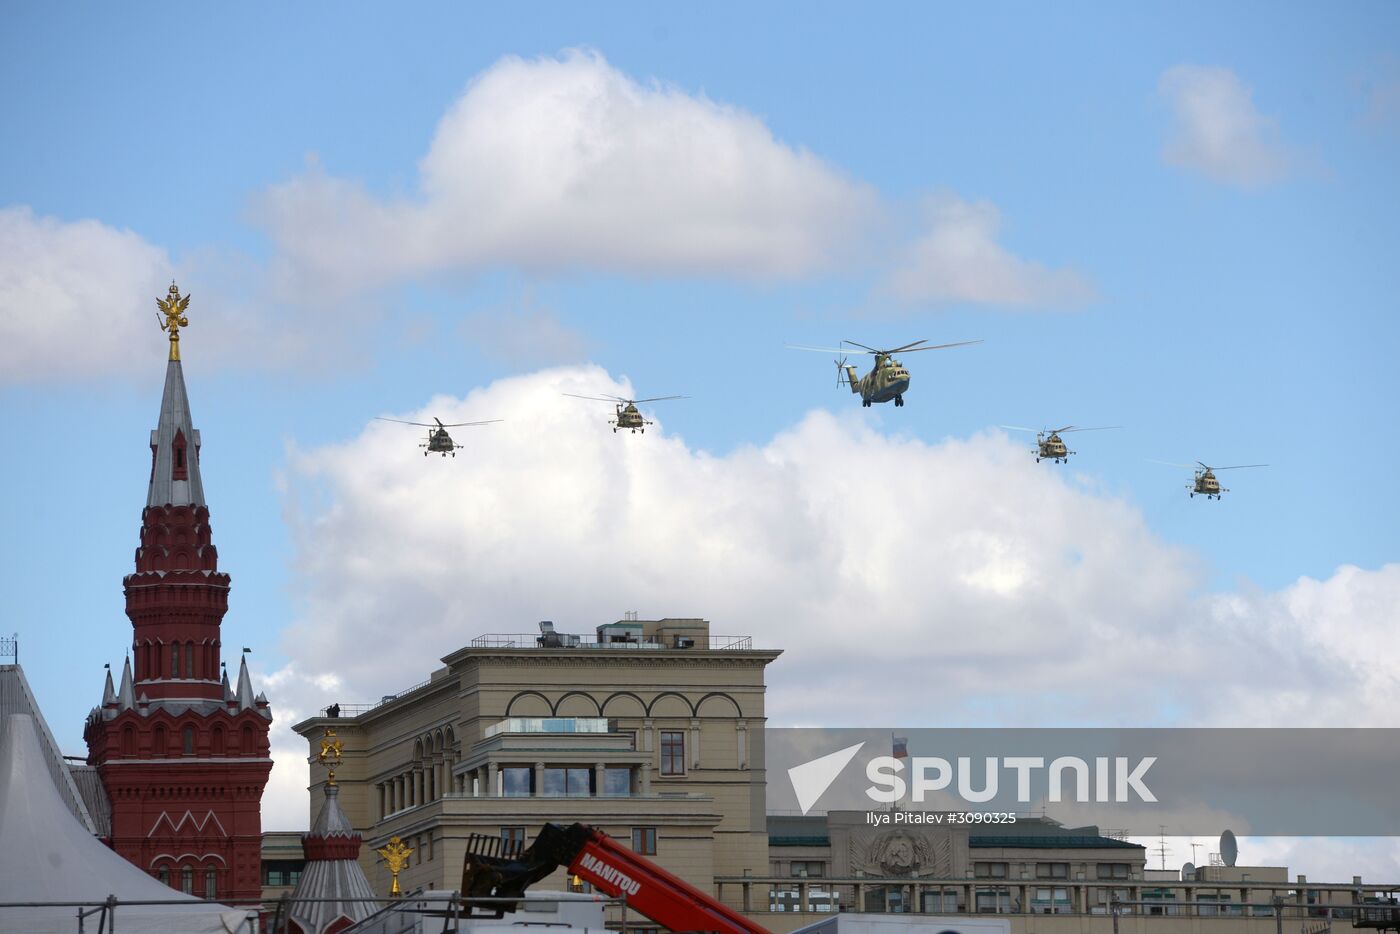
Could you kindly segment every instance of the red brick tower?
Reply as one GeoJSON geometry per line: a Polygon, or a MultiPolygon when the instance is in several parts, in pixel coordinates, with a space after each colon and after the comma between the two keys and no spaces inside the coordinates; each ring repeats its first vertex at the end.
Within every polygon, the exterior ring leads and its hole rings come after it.
{"type": "Polygon", "coordinates": [[[188,302],[172,284],[169,298],[159,303],[167,318],[171,347],[158,425],[151,435],[152,469],[133,574],[125,576],[126,612],[133,627],[132,659],[126,661],[119,690],[113,691],[109,674],[102,705],[90,714],[85,729],[89,763],[96,766],[111,805],[111,847],[128,860],[177,889],[222,900],[260,897],[260,800],[271,769],[268,734],[272,714],[264,695],[254,695],[245,660],[241,663],[236,692],[231,690],[221,662],[220,626],[227,607],[230,577],[219,571],[199,469],[200,435],[192,423],[179,354],[179,328],[188,323],[181,315],[188,302]]]}

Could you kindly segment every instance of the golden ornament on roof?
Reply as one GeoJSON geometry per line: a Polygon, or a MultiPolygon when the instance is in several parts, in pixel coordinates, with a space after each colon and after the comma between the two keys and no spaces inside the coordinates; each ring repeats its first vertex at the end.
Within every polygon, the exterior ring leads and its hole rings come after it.
{"type": "Polygon", "coordinates": [[[159,322],[161,329],[169,332],[170,347],[169,360],[179,362],[179,329],[188,326],[188,319],[183,315],[190,302],[189,294],[181,297],[176,283],[172,280],[167,299],[157,299],[157,303],[164,320],[159,322]]]}
{"type": "Polygon", "coordinates": [[[403,844],[398,836],[393,836],[385,847],[379,848],[376,852],[383,857],[392,876],[392,882],[390,894],[394,898],[402,895],[397,875],[405,867],[413,849],[403,844]]]}

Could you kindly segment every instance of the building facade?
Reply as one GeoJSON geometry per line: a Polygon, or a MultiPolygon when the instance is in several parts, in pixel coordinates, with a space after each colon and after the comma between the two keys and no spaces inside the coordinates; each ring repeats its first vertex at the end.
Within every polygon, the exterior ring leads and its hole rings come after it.
{"type": "MultiPolygon", "coordinates": [[[[335,705],[294,727],[315,749],[326,725],[335,726],[345,763],[336,771],[341,807],[367,844],[360,859],[377,893],[389,891],[390,874],[373,852],[396,836],[415,850],[400,878],[403,888],[458,889],[469,835],[480,834],[528,845],[545,822],[590,824],[625,842],[698,887],[712,889],[714,876],[764,872],[768,864],[763,737],[765,668],[780,652],[753,649],[747,637],[712,636],[707,621],[696,619],[626,620],[598,627],[588,638],[558,633],[543,623],[540,634],[483,636],[448,656],[426,682],[371,706],[335,705]]],[[[540,886],[567,886],[562,871],[540,886]]],[[[324,776],[313,775],[313,801],[324,776]]]]}
{"type": "Polygon", "coordinates": [[[230,575],[220,571],[200,469],[201,437],[193,425],[178,349],[179,314],[187,303],[172,284],[170,300],[161,304],[177,311],[169,325],[171,346],[157,428],[150,435],[151,471],[133,572],[124,578],[126,610],[132,629],[132,645],[117,690],[108,672],[101,706],[91,711],[84,729],[89,765],[95,768],[110,808],[110,846],[132,863],[174,887],[199,896],[235,899],[260,897],[261,797],[271,769],[268,735],[272,712],[264,695],[254,693],[245,660],[234,691],[223,668],[221,628],[228,605],[230,575]]]}

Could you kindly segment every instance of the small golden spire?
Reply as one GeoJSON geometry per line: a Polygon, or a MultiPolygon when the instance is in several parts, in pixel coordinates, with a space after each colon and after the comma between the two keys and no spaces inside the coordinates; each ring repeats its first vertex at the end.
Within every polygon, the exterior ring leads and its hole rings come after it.
{"type": "Polygon", "coordinates": [[[181,297],[176,284],[173,279],[166,299],[157,299],[158,308],[165,317],[164,322],[158,318],[161,329],[169,332],[170,347],[169,360],[180,361],[179,346],[179,329],[188,326],[188,320],[183,314],[189,305],[190,295],[181,297]]]}
{"type": "Polygon", "coordinates": [[[385,859],[388,868],[392,875],[391,897],[400,897],[402,893],[399,885],[398,876],[407,863],[408,857],[414,850],[403,844],[398,836],[393,836],[385,847],[379,848],[376,852],[385,859]]]}
{"type": "Polygon", "coordinates": [[[335,769],[343,765],[342,752],[342,741],[338,739],[334,728],[327,726],[325,730],[325,734],[320,744],[320,749],[317,758],[320,763],[328,768],[328,785],[335,786],[335,769]]]}

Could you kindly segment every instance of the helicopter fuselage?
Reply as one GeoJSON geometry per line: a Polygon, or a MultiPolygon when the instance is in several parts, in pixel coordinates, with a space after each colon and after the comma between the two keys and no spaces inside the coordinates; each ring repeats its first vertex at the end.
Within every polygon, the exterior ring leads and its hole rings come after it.
{"type": "Polygon", "coordinates": [[[1225,490],[1220,485],[1218,480],[1211,470],[1197,471],[1191,490],[1191,495],[1200,494],[1218,499],[1225,490]]]}
{"type": "Polygon", "coordinates": [[[1067,462],[1069,455],[1073,453],[1068,450],[1066,445],[1057,433],[1052,433],[1047,437],[1043,435],[1037,437],[1038,451],[1037,460],[1044,459],[1052,459],[1058,462],[1067,462]]]}
{"type": "Polygon", "coordinates": [[[456,444],[445,429],[430,429],[428,432],[427,441],[422,445],[425,449],[425,456],[429,453],[438,453],[442,456],[447,456],[450,452],[455,458],[455,450],[461,446],[456,444]]]}
{"type": "Polygon", "coordinates": [[[645,426],[651,423],[644,419],[634,404],[617,405],[614,423],[614,433],[620,429],[628,429],[635,433],[639,431],[645,433],[645,426]]]}
{"type": "Polygon", "coordinates": [[[852,393],[861,395],[863,405],[867,407],[873,404],[894,401],[897,407],[903,405],[903,394],[908,391],[910,383],[910,372],[901,364],[893,358],[878,354],[875,364],[871,371],[863,377],[858,376],[856,367],[847,365],[845,368],[852,393]]]}

